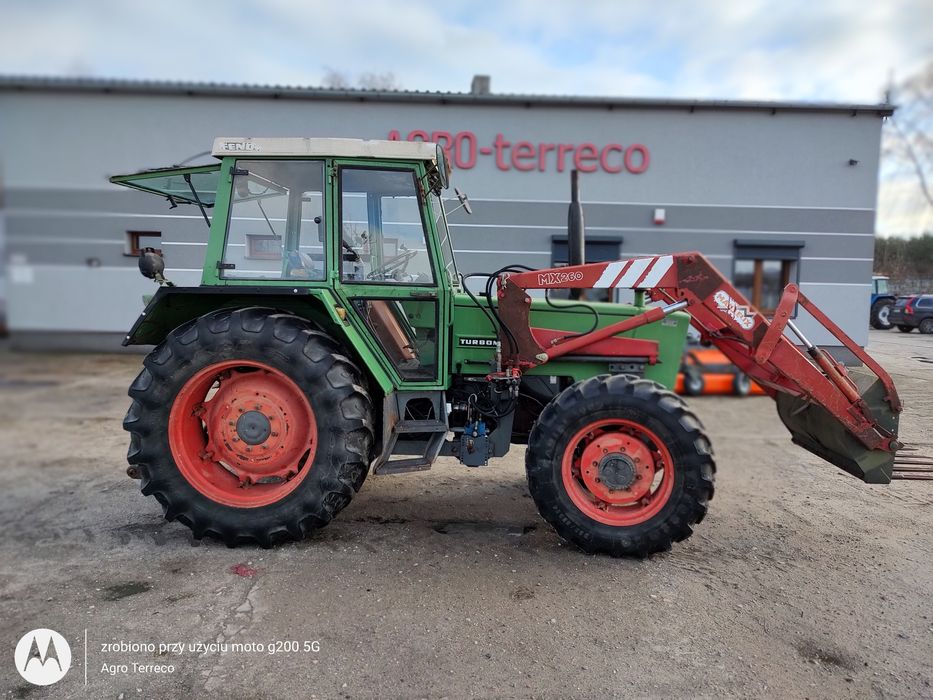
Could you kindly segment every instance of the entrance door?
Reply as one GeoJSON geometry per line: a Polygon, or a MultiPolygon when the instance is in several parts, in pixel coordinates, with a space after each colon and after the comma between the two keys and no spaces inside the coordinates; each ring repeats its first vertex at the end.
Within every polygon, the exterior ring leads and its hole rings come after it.
{"type": "Polygon", "coordinates": [[[437,386],[446,374],[446,367],[442,367],[447,339],[441,329],[447,327],[446,288],[438,286],[442,276],[435,247],[436,239],[418,178],[418,166],[394,164],[365,166],[337,162],[337,220],[339,244],[339,289],[353,315],[353,321],[362,327],[389,371],[400,385],[437,386]]]}

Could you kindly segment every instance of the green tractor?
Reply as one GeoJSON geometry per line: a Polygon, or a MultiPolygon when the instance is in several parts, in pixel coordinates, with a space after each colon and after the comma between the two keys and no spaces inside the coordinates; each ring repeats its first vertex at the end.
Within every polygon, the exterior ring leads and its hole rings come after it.
{"type": "MultiPolygon", "coordinates": [[[[688,537],[706,512],[713,490],[714,461],[700,422],[672,392],[691,316],[680,311],[693,301],[663,295],[665,280],[689,269],[686,258],[667,256],[535,272],[513,266],[485,275],[485,293],[471,291],[456,266],[442,198],[451,176],[443,150],[430,143],[292,138],[218,138],[214,144],[215,165],[154,170],[111,178],[112,182],[198,207],[210,227],[200,287],[180,287],[165,278],[162,258],[150,249],[140,257],[140,270],[161,285],[125,339],[124,345],[155,345],[129,390],[132,402],[123,425],[130,434],[128,475],[140,479],[142,492],[159,500],[167,519],[181,521],[199,538],[210,535],[230,545],[298,540],[326,524],[349,503],[368,475],[428,470],[438,456],[451,456],[474,468],[507,454],[512,444],[525,444],[528,485],[541,513],[563,537],[589,552],[645,556],[688,537]],[[530,297],[523,289],[589,288],[636,288],[634,305],[530,297]],[[645,290],[667,305],[646,306],[645,290]],[[508,281],[528,278],[521,290],[508,281]]],[[[470,210],[465,195],[452,201],[470,210]]]]}

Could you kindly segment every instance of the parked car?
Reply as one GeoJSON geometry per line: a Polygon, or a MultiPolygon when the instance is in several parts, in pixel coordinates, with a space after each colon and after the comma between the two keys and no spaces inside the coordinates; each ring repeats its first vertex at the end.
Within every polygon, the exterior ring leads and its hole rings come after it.
{"type": "Polygon", "coordinates": [[[903,332],[909,332],[918,327],[921,333],[928,334],[933,333],[933,294],[918,295],[898,298],[890,312],[889,316],[891,323],[903,332]]]}

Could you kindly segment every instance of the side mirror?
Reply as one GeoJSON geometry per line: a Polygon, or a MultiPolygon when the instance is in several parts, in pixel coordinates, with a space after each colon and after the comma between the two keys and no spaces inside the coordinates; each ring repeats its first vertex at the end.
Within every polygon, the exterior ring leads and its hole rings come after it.
{"type": "Polygon", "coordinates": [[[165,267],[164,260],[161,254],[152,247],[146,247],[140,254],[138,261],[138,266],[141,273],[144,277],[155,280],[163,277],[165,267]]]}
{"type": "Polygon", "coordinates": [[[450,184],[451,167],[446,157],[444,149],[438,144],[436,147],[436,159],[438,175],[442,189],[448,189],[450,184]]]}
{"type": "Polygon", "coordinates": [[[473,211],[467,195],[459,190],[460,189],[455,188],[454,191],[459,201],[461,206],[464,210],[467,215],[472,215],[473,211]]]}

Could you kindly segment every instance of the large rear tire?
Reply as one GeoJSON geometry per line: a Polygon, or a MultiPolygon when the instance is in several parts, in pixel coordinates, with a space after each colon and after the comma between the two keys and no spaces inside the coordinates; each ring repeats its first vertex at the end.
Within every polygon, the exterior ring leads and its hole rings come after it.
{"type": "Polygon", "coordinates": [[[347,504],[366,478],[373,440],[372,405],[359,371],[328,335],[311,329],[303,319],[261,308],[215,311],[177,328],[144,361],[144,367],[128,391],[133,400],[123,425],[132,435],[127,459],[141,477],[141,491],[161,502],[166,520],[178,520],[190,528],[196,537],[213,536],[232,546],[253,541],[267,547],[281,540],[300,539],[329,522],[347,504]]]}
{"type": "Polygon", "coordinates": [[[669,549],[672,543],[686,539],[706,514],[708,501],[712,498],[715,467],[711,447],[700,422],[680,398],[657,383],[627,375],[603,375],[577,383],[565,390],[544,408],[531,434],[525,460],[530,491],[542,516],[555,528],[559,535],[586,552],[622,555],[645,556],[669,549]]]}

